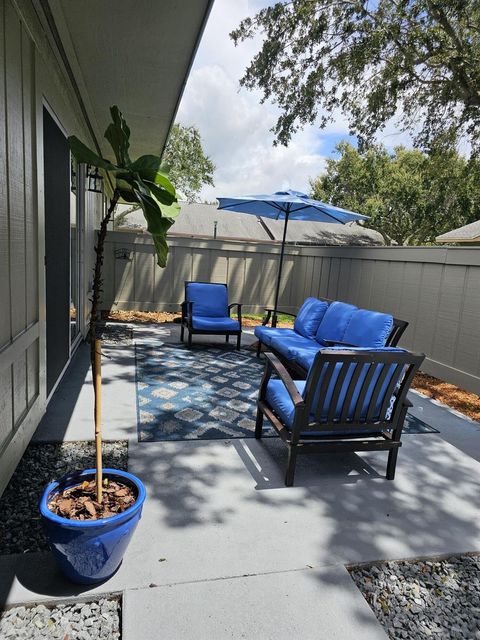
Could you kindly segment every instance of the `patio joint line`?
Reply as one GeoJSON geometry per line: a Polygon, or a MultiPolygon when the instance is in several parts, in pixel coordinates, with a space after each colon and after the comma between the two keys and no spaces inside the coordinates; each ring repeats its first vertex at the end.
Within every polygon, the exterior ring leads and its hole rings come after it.
{"type": "Polygon", "coordinates": [[[291,573],[296,573],[304,571],[311,571],[317,569],[324,569],[329,567],[340,566],[346,568],[346,565],[340,562],[332,562],[332,563],[317,565],[307,565],[303,567],[292,569],[241,574],[227,576],[223,576],[214,578],[210,578],[172,582],[161,584],[151,583],[145,586],[125,587],[125,591],[134,591],[143,590],[151,588],[165,588],[182,585],[206,583],[261,576],[273,575],[291,573]]]}

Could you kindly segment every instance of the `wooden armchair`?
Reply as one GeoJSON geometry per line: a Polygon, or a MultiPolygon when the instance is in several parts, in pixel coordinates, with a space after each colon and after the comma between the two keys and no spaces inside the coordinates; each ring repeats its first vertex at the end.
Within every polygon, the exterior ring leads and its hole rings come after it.
{"type": "Polygon", "coordinates": [[[390,480],[394,479],[398,450],[401,445],[401,434],[407,410],[411,405],[406,396],[414,376],[425,356],[390,347],[377,350],[357,349],[353,350],[337,349],[322,350],[316,356],[306,380],[293,380],[278,358],[273,353],[265,352],[266,366],[259,392],[255,436],[261,439],[264,415],[289,449],[285,485],[293,486],[297,454],[339,451],[368,451],[385,450],[389,452],[386,477],[390,480]],[[274,371],[279,378],[271,377],[274,371]]]}

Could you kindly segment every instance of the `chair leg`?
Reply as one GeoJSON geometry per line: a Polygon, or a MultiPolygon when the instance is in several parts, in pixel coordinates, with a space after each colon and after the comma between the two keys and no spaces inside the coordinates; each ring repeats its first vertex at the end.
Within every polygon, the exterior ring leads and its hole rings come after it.
{"type": "Polygon", "coordinates": [[[184,339],[184,326],[182,323],[181,328],[181,340],[183,343],[184,339]]]}
{"type": "Polygon", "coordinates": [[[241,345],[241,334],[238,334],[237,339],[237,345],[236,347],[238,351],[240,351],[241,345]]]}
{"type": "Polygon", "coordinates": [[[386,477],[389,480],[393,480],[395,476],[397,458],[398,454],[398,447],[390,450],[388,457],[386,477]]]}
{"type": "Polygon", "coordinates": [[[263,418],[264,420],[263,412],[258,407],[257,412],[255,428],[255,438],[257,439],[261,439],[262,435],[263,425],[263,418]]]}
{"type": "Polygon", "coordinates": [[[192,345],[192,334],[189,330],[188,335],[188,348],[191,349],[192,345]]]}
{"type": "Polygon", "coordinates": [[[260,356],[262,344],[260,340],[258,340],[257,345],[256,353],[256,357],[259,358],[260,356]]]}
{"type": "Polygon", "coordinates": [[[285,484],[288,488],[288,486],[293,486],[294,480],[295,470],[296,464],[297,450],[295,445],[290,445],[289,448],[287,468],[285,479],[285,484]]]}
{"type": "Polygon", "coordinates": [[[229,343],[229,334],[226,334],[226,343],[229,343]]]}

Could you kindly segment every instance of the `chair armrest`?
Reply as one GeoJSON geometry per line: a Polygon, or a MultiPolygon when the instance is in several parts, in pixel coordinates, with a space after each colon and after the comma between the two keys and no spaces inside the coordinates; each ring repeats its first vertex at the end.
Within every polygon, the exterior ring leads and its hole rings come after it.
{"type": "Polygon", "coordinates": [[[182,320],[186,319],[190,323],[192,319],[193,313],[193,302],[189,301],[185,301],[181,303],[182,316],[182,320]]]}
{"type": "Polygon", "coordinates": [[[272,352],[267,352],[264,354],[268,363],[267,366],[270,366],[277,374],[284,384],[291,399],[295,407],[304,405],[304,401],[287,370],[276,356],[272,352]]]}
{"type": "Polygon", "coordinates": [[[322,342],[327,346],[333,346],[337,345],[347,347],[358,347],[358,345],[356,345],[342,341],[338,340],[323,340],[322,342]]]}
{"type": "MultiPolygon", "coordinates": [[[[275,310],[276,309],[270,308],[265,308],[266,315],[264,317],[262,321],[262,326],[266,326],[270,321],[271,317],[275,310]]],[[[277,309],[276,312],[277,314],[288,315],[293,317],[295,319],[297,314],[285,311],[281,311],[277,309]]]]}
{"type": "Polygon", "coordinates": [[[237,308],[237,318],[241,328],[242,318],[241,311],[242,307],[242,303],[238,303],[234,302],[235,303],[230,303],[228,306],[228,314],[230,318],[230,314],[232,307],[236,306],[237,308]]]}

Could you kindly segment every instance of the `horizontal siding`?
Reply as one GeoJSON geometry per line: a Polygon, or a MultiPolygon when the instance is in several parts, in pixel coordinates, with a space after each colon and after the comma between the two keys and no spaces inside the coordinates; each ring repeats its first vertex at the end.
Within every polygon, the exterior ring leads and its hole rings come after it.
{"type": "MultiPolygon", "coordinates": [[[[480,383],[480,249],[435,247],[290,247],[286,249],[280,292],[280,307],[294,312],[309,295],[343,300],[361,307],[387,312],[410,323],[403,340],[404,347],[427,353],[425,369],[479,393],[480,383]]],[[[160,269],[155,262],[154,247],[148,235],[115,231],[107,236],[105,263],[105,293],[103,308],[149,310],[178,310],[183,297],[184,280],[200,280],[229,283],[230,300],[243,302],[245,312],[258,312],[273,304],[280,247],[267,244],[249,244],[211,240],[205,241],[171,237],[170,242],[170,258],[166,269],[160,269]],[[127,260],[115,259],[115,253],[124,248],[131,257],[127,260]]]]}

